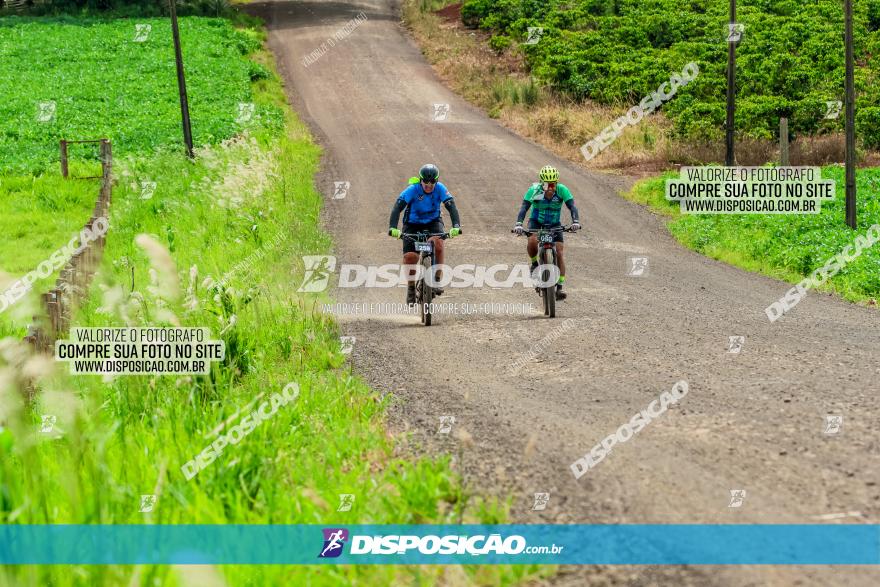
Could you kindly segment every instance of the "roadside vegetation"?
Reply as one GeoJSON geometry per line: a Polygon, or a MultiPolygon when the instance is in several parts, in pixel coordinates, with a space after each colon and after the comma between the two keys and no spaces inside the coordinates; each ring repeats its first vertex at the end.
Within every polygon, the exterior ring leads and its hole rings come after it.
{"type": "MultiPolygon", "coordinates": [[[[854,231],[844,224],[845,208],[844,170],[842,166],[822,167],[822,176],[836,181],[836,199],[822,202],[821,214],[787,215],[709,215],[679,214],[679,202],[670,202],[664,198],[665,180],[679,175],[670,173],[638,182],[625,197],[672,217],[667,228],[682,244],[705,255],[746,269],[797,283],[853,242],[857,235],[864,236],[869,227],[880,222],[880,169],[857,169],[858,213],[859,228],[854,231]]],[[[863,251],[859,258],[849,263],[838,274],[827,281],[823,289],[834,292],[846,299],[876,305],[880,294],[880,248],[876,245],[863,251]]]]}
{"type": "MultiPolygon", "coordinates": [[[[34,295],[0,315],[0,500],[0,524],[206,524],[503,523],[508,503],[471,496],[448,458],[413,458],[385,428],[384,409],[394,396],[378,394],[353,374],[341,351],[338,327],[311,301],[293,292],[302,274],[301,255],[328,252],[332,241],[318,228],[321,198],[312,185],[321,152],[289,107],[258,23],[236,29],[225,19],[181,18],[197,152],[192,162],[182,154],[172,52],[166,24],[154,21],[152,46],[131,46],[136,20],[62,17],[56,20],[0,18],[0,80],[16,79],[17,94],[3,105],[0,190],[5,230],[25,223],[30,229],[10,240],[21,254],[12,262],[3,250],[4,281],[19,276],[70,237],[88,216],[98,191],[96,181],[59,179],[56,143],[59,137],[107,135],[113,142],[115,183],[106,251],[87,304],[73,318],[78,326],[207,326],[226,346],[226,360],[214,364],[210,376],[71,376],[55,361],[30,354],[21,340],[36,308],[34,295]],[[298,382],[300,395],[188,482],[180,468],[212,442],[217,428],[256,398],[277,393],[290,381],[298,382]],[[35,106],[53,88],[58,107],[54,126],[41,128],[34,118],[35,106]],[[352,511],[337,512],[341,494],[355,494],[352,511]],[[242,121],[239,103],[256,103],[252,118],[242,121]],[[151,511],[141,511],[142,495],[157,496],[151,511]],[[41,431],[44,416],[54,417],[50,432],[41,431]],[[41,54],[29,67],[21,56],[41,54]],[[155,190],[145,194],[142,183],[155,182],[155,190]],[[92,58],[74,60],[77,49],[92,58]]],[[[171,585],[508,584],[538,574],[538,567],[414,567],[341,565],[316,567],[253,566],[195,567],[52,566],[6,567],[0,570],[0,583],[22,585],[171,585]]],[[[94,164],[85,150],[76,155],[83,176],[94,164]]]]}
{"type": "MultiPolygon", "coordinates": [[[[626,132],[609,148],[586,165],[638,175],[683,164],[724,161],[723,140],[727,3],[718,1],[660,0],[649,2],[590,0],[535,2],[528,0],[467,0],[462,4],[425,0],[411,0],[405,10],[407,21],[429,60],[454,89],[517,132],[541,142],[564,157],[585,163],[578,149],[691,61],[698,63],[701,74],[654,113],[626,132]],[[535,43],[527,43],[529,26],[542,29],[535,43]]],[[[823,0],[819,4],[801,5],[792,2],[739,4],[739,16],[746,29],[738,48],[737,140],[739,164],[754,165],[777,160],[779,117],[789,117],[792,164],[815,165],[843,160],[842,116],[826,118],[828,101],[843,100],[842,9],[840,3],[823,0]]],[[[877,89],[880,7],[874,0],[856,5],[856,52],[857,124],[863,161],[874,161],[880,144],[880,94],[877,89]]]]}
{"type": "MultiPolygon", "coordinates": [[[[664,113],[673,121],[676,134],[691,140],[717,140],[722,136],[725,111],[728,3],[721,0],[565,0],[541,3],[530,0],[465,0],[461,10],[464,23],[495,32],[494,45],[501,39],[518,43],[537,79],[576,97],[622,107],[632,105],[653,91],[688,62],[695,61],[700,67],[700,76],[664,107],[664,113]],[[522,43],[530,26],[544,29],[539,41],[529,45],[522,43]]],[[[737,21],[745,27],[737,47],[738,128],[745,137],[773,139],[780,115],[790,116],[790,129],[798,135],[842,130],[843,118],[825,119],[825,102],[843,97],[844,62],[842,2],[822,0],[805,4],[789,1],[744,0],[738,3],[737,21]]],[[[859,99],[859,133],[867,147],[880,148],[880,92],[874,83],[880,70],[876,57],[880,44],[880,2],[869,0],[855,4],[854,21],[859,99]]]]}

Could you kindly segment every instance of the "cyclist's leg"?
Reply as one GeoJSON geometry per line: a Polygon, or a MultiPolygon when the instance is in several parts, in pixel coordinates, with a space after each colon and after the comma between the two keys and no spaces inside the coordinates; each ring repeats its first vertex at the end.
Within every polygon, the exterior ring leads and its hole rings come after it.
{"type": "Polygon", "coordinates": [[[556,291],[556,300],[564,300],[567,296],[562,290],[565,279],[565,270],[564,251],[563,236],[561,232],[559,232],[556,241],[556,257],[560,275],[558,279],[556,291]]]}
{"type": "MultiPolygon", "coordinates": [[[[433,237],[430,239],[434,244],[434,261],[436,265],[440,265],[444,264],[444,247],[445,241],[438,237],[433,237]]],[[[439,220],[429,225],[428,224],[430,233],[441,233],[446,231],[442,221],[439,220]]],[[[438,269],[436,272],[436,279],[439,281],[442,277],[442,269],[438,269]]]]}
{"type": "Polygon", "coordinates": [[[437,264],[443,264],[445,259],[444,252],[444,241],[438,237],[435,237],[430,240],[434,242],[435,262],[437,264]]]}
{"type": "Polygon", "coordinates": [[[403,260],[406,267],[406,277],[408,282],[413,282],[416,278],[416,267],[418,263],[418,253],[414,252],[408,252],[404,254],[404,258],[403,260]]]}
{"type": "Polygon", "coordinates": [[[528,237],[527,246],[527,252],[531,261],[537,260],[538,250],[537,234],[533,234],[528,237]]]}
{"type": "MultiPolygon", "coordinates": [[[[407,271],[407,281],[415,281],[414,267],[418,262],[418,254],[415,249],[415,244],[411,239],[402,238],[403,250],[403,263],[406,267],[407,271]]],[[[412,224],[404,224],[402,232],[407,233],[417,232],[424,225],[412,224]]]]}
{"type": "MultiPolygon", "coordinates": [[[[415,281],[417,277],[416,271],[419,257],[417,252],[415,252],[415,243],[408,239],[403,239],[403,263],[406,269],[405,273],[407,282],[407,303],[415,303],[415,281]]],[[[403,233],[410,233],[419,231],[420,225],[403,224],[403,233]]]]}
{"type": "Polygon", "coordinates": [[[556,242],[557,259],[557,263],[559,268],[560,274],[560,283],[564,282],[566,273],[565,267],[564,256],[564,246],[563,242],[556,242]]]}
{"type": "MultiPolygon", "coordinates": [[[[532,272],[538,264],[538,245],[537,234],[533,234],[528,237],[527,246],[527,251],[531,266],[532,272]]],[[[540,228],[540,224],[530,218],[528,225],[529,230],[536,230],[540,228]]]]}

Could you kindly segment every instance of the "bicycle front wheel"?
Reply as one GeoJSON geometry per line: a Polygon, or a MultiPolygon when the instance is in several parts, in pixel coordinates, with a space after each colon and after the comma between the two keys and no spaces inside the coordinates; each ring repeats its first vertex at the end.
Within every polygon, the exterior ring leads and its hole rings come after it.
{"type": "Polygon", "coordinates": [[[432,270],[432,258],[426,255],[422,260],[423,273],[423,277],[421,281],[421,288],[422,288],[420,308],[421,320],[425,326],[430,326],[432,321],[431,307],[433,296],[433,287],[428,283],[434,281],[426,278],[432,270]]]}
{"type": "Polygon", "coordinates": [[[555,252],[551,247],[543,250],[542,259],[542,263],[545,267],[542,272],[542,282],[548,285],[542,288],[542,295],[544,299],[544,310],[545,316],[552,318],[556,316],[555,301],[555,291],[556,287],[552,280],[553,275],[550,268],[556,266],[555,252]]]}

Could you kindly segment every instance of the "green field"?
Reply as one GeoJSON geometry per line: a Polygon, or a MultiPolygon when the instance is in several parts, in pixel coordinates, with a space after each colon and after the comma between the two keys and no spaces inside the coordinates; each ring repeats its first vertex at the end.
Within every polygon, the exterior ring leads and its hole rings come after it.
{"type": "MultiPolygon", "coordinates": [[[[111,138],[115,157],[153,153],[157,148],[178,149],[181,142],[180,109],[169,19],[105,19],[64,17],[49,19],[0,17],[0,61],[4,70],[0,85],[0,159],[6,172],[41,172],[57,162],[59,139],[111,138]],[[143,41],[137,41],[137,25],[151,26],[143,41]],[[41,104],[55,104],[44,109],[41,121],[41,104]]],[[[266,68],[240,57],[260,47],[254,34],[235,30],[228,20],[192,17],[181,20],[181,32],[195,145],[212,144],[231,137],[253,124],[279,129],[282,122],[281,110],[252,96],[250,81],[266,77],[266,68]],[[255,111],[247,123],[239,113],[239,104],[256,103],[255,111]]]]}
{"type": "MultiPolygon", "coordinates": [[[[532,72],[542,83],[573,97],[618,106],[637,104],[692,60],[698,64],[701,74],[662,108],[674,123],[676,136],[693,140],[716,140],[722,135],[725,112],[728,1],[718,0],[465,0],[462,10],[463,22],[494,32],[490,45],[499,50],[518,43],[532,72]],[[543,34],[535,44],[524,44],[528,27],[543,27],[543,34]]],[[[737,21],[746,27],[737,48],[737,131],[750,138],[769,139],[777,135],[779,116],[790,117],[790,131],[798,135],[842,131],[843,117],[826,118],[826,102],[843,99],[844,65],[842,1],[830,0],[802,3],[791,0],[743,0],[737,3],[737,21]]],[[[880,148],[880,0],[855,1],[857,128],[864,147],[880,148]]]]}
{"type": "MultiPolygon", "coordinates": [[[[113,137],[115,183],[105,258],[86,305],[73,319],[78,326],[200,326],[225,342],[227,357],[206,376],[73,377],[51,359],[29,358],[20,342],[32,308],[27,301],[0,316],[0,460],[0,524],[124,524],[413,523],[504,522],[507,503],[479,499],[469,493],[447,459],[412,459],[403,455],[399,439],[388,434],[383,412],[394,395],[381,396],[353,375],[340,350],[338,327],[291,291],[302,272],[301,255],[327,252],[332,244],[317,223],[322,199],[312,185],[320,153],[302,123],[290,112],[269,55],[259,50],[250,66],[239,47],[209,41],[251,38],[250,50],[259,48],[260,32],[238,34],[224,21],[181,19],[189,48],[196,137],[207,144],[191,162],[178,149],[179,118],[173,102],[174,73],[166,68],[168,48],[130,47],[126,23],[3,21],[4,51],[16,34],[20,55],[50,50],[55,34],[91,55],[125,53],[106,62],[65,60],[25,69],[19,61],[0,60],[0,80],[14,78],[34,96],[55,75],[78,90],[73,97],[59,98],[58,127],[33,129],[31,98],[3,103],[3,158],[12,157],[12,172],[0,177],[4,210],[44,231],[26,231],[14,241],[22,259],[5,263],[10,271],[26,271],[84,221],[97,194],[96,182],[57,179],[53,143],[62,131],[113,137]],[[212,441],[212,431],[261,394],[277,393],[289,382],[299,383],[299,397],[188,482],[180,468],[212,441]],[[128,91],[127,71],[146,71],[161,54],[164,63],[150,84],[165,93],[157,105],[137,109],[128,91]],[[248,99],[261,105],[247,135],[236,136],[235,103],[248,99]],[[104,115],[83,121],[95,95],[108,94],[104,115]],[[356,495],[352,511],[336,512],[343,492],[356,495]],[[140,512],[140,495],[158,496],[152,512],[140,512]],[[43,414],[58,418],[51,433],[39,432],[43,414]],[[141,182],[156,182],[156,192],[144,199],[141,182]],[[34,143],[31,150],[12,148],[25,135],[34,143]],[[267,72],[254,81],[249,71],[267,72]],[[25,171],[40,170],[30,180],[25,171]]],[[[221,576],[232,585],[448,584],[456,582],[505,585],[538,572],[534,567],[467,567],[324,566],[320,569],[275,566],[175,567],[29,566],[0,568],[0,585],[204,585],[221,576]]],[[[137,95],[145,101],[151,92],[142,88],[137,95]]]]}
{"type": "MultiPolygon", "coordinates": [[[[678,213],[679,203],[667,201],[664,196],[665,180],[679,175],[672,173],[640,182],[627,194],[628,198],[675,217],[668,225],[670,232],[683,244],[705,255],[754,271],[797,282],[852,243],[857,235],[863,235],[871,225],[880,224],[880,169],[857,170],[858,203],[857,210],[859,227],[855,232],[844,224],[845,205],[844,170],[839,166],[822,167],[822,177],[836,180],[836,196],[834,200],[823,202],[820,214],[786,215],[750,214],[736,215],[684,215],[678,213]]],[[[880,296],[880,248],[876,246],[869,248],[826,283],[826,287],[853,301],[877,300],[880,296]]]]}
{"type": "Polygon", "coordinates": [[[19,276],[32,270],[62,244],[67,242],[82,229],[84,223],[91,215],[100,187],[99,180],[64,180],[58,175],[50,174],[37,177],[5,175],[0,182],[0,205],[4,210],[0,218],[0,231],[5,237],[0,242],[0,271],[19,276]],[[21,242],[27,242],[30,246],[22,247],[21,242]]]}
{"type": "MultiPolygon", "coordinates": [[[[60,178],[59,139],[110,138],[115,162],[129,161],[135,170],[140,157],[182,152],[180,109],[169,19],[64,16],[48,18],[0,17],[0,93],[4,98],[0,103],[0,202],[3,208],[0,228],[16,237],[0,242],[0,285],[4,288],[31,270],[80,230],[90,215],[98,194],[98,181],[60,178]],[[54,103],[54,109],[41,109],[45,103],[54,103]]],[[[271,75],[265,64],[245,57],[262,47],[259,29],[233,26],[228,19],[191,17],[180,20],[195,148],[214,146],[242,132],[257,131],[280,133],[283,123],[283,106],[268,93],[253,91],[271,75]]],[[[72,178],[101,175],[96,145],[71,145],[69,153],[72,178]]],[[[29,299],[15,307],[15,332],[20,332],[35,310],[34,298],[54,280],[55,276],[37,282],[29,299]]],[[[9,314],[0,315],[0,334],[10,331],[9,314]]],[[[155,181],[157,177],[140,177],[136,182],[155,181]]]]}

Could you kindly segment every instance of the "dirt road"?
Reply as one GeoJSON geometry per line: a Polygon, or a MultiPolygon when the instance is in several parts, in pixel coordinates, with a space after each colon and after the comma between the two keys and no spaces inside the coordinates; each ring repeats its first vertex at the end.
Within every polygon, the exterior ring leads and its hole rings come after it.
{"type": "MultiPolygon", "coordinates": [[[[400,244],[386,236],[389,209],[408,178],[429,160],[441,168],[441,178],[455,195],[466,235],[449,243],[447,263],[483,265],[525,263],[525,243],[509,234],[523,193],[541,166],[552,162],[574,194],[587,230],[566,238],[569,300],[559,305],[559,317],[548,321],[537,310],[526,315],[440,315],[429,329],[412,316],[355,315],[339,318],[346,335],[356,336],[353,364],[374,386],[395,394],[394,425],[411,430],[427,450],[454,452],[456,431],[464,429],[474,438],[461,463],[470,483],[483,492],[514,493],[514,522],[606,523],[817,523],[827,514],[858,512],[828,523],[877,523],[880,516],[880,439],[878,396],[880,372],[880,313],[812,292],[788,316],[770,324],[763,309],[790,288],[787,284],[732,268],[684,249],[669,236],[661,219],[614,194],[620,181],[586,172],[513,135],[451,93],[439,82],[400,23],[395,1],[377,0],[368,3],[276,2],[253,5],[270,26],[270,45],[283,66],[289,97],[327,150],[319,186],[326,196],[325,220],[335,239],[339,262],[372,265],[400,262],[400,244]],[[688,381],[690,394],[576,481],[569,465],[681,379],[688,381]],[[628,257],[648,257],[647,275],[628,275],[628,257]],[[513,364],[544,338],[549,344],[519,370],[513,364]],[[839,434],[825,434],[827,414],[844,416],[839,434]],[[438,434],[439,417],[454,415],[453,434],[438,434]],[[551,494],[546,510],[532,511],[536,491],[551,494]],[[728,352],[729,336],[745,336],[741,353],[728,352]],[[741,507],[730,507],[730,491],[747,491],[741,507]],[[332,199],[336,182],[350,182],[344,198],[332,199]]],[[[878,567],[676,568],[565,568],[557,583],[624,581],[633,584],[749,585],[758,584],[877,585],[880,579],[878,567]]],[[[439,301],[454,303],[539,303],[533,290],[484,288],[448,289],[439,301]]],[[[338,289],[339,302],[403,302],[404,289],[338,289]]]]}

